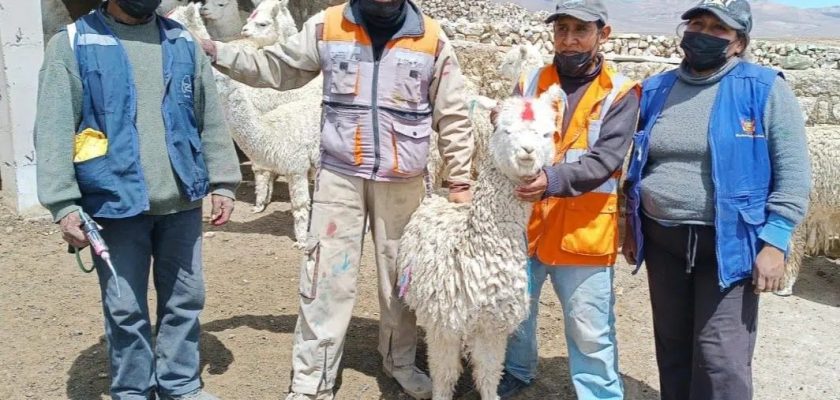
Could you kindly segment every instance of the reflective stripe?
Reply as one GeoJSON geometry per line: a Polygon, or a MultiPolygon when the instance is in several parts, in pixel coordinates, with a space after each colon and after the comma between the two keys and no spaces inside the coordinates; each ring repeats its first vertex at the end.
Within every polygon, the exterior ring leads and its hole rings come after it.
{"type": "Polygon", "coordinates": [[[537,92],[538,88],[539,78],[544,68],[538,68],[532,72],[527,81],[528,83],[527,87],[525,87],[523,93],[523,97],[536,97],[537,92]]]}
{"type": "Polygon", "coordinates": [[[89,45],[114,46],[118,45],[117,39],[112,36],[108,35],[94,34],[83,34],[77,36],[77,41],[76,45],[80,46],[89,45]]]}
{"type": "Polygon", "coordinates": [[[179,38],[181,38],[186,40],[189,42],[193,42],[193,38],[191,34],[187,31],[185,30],[180,32],[179,38]]]}
{"type": "Polygon", "coordinates": [[[591,192],[617,195],[618,179],[614,178],[610,178],[600,186],[591,192]]]}
{"type": "Polygon", "coordinates": [[[75,23],[71,23],[66,26],[69,42],[71,46],[71,50],[75,51],[76,47],[76,37],[77,29],[75,23]]]}

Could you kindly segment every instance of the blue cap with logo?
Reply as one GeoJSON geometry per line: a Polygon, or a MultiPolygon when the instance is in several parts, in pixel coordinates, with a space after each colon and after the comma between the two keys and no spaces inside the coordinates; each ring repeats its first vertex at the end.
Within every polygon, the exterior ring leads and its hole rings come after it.
{"type": "Polygon", "coordinates": [[[555,12],[546,19],[545,23],[551,23],[562,16],[569,16],[587,22],[600,21],[606,25],[608,15],[606,6],[602,0],[557,0],[555,3],[555,12]]]}
{"type": "Polygon", "coordinates": [[[709,12],[713,14],[727,25],[736,30],[750,33],[753,24],[750,3],[746,0],[702,0],[694,7],[685,12],[682,16],[682,20],[687,20],[692,18],[702,12],[709,12]]]}

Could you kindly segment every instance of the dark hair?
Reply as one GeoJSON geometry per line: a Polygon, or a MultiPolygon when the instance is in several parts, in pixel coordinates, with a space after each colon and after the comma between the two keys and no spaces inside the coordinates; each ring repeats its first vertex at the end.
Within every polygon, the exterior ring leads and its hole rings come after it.
{"type": "Polygon", "coordinates": [[[596,22],[596,26],[599,30],[604,28],[606,25],[606,23],[602,20],[598,19],[600,20],[594,21],[596,22]]]}
{"type": "Polygon", "coordinates": [[[746,53],[749,53],[750,38],[748,34],[744,31],[742,30],[738,30],[736,39],[741,41],[743,44],[744,49],[743,50],[738,56],[742,58],[745,57],[746,53]]]}

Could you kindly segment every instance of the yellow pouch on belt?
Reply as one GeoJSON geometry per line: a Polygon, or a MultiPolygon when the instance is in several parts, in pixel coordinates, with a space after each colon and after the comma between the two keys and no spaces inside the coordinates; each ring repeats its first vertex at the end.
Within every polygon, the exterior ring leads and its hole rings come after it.
{"type": "Polygon", "coordinates": [[[106,155],[108,147],[108,139],[102,132],[89,128],[75,135],[75,139],[74,162],[77,163],[83,162],[94,158],[106,155]]]}

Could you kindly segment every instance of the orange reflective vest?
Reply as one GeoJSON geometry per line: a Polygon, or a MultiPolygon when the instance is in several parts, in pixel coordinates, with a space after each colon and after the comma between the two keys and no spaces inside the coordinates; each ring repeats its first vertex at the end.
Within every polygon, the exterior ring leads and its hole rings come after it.
{"type": "Polygon", "coordinates": [[[323,91],[324,117],[321,140],[322,157],[321,165],[336,172],[381,181],[399,181],[422,175],[426,168],[433,117],[433,107],[428,93],[433,81],[441,28],[437,22],[426,16],[403,29],[396,37],[389,41],[380,59],[376,61],[370,38],[364,28],[356,22],[349,6],[345,4],[326,9],[322,35],[318,43],[324,81],[323,91]]]}
{"type": "MultiPolygon", "coordinates": [[[[619,238],[618,229],[618,192],[621,173],[620,168],[599,187],[592,191],[576,197],[559,198],[551,197],[535,203],[528,230],[529,254],[546,265],[561,266],[612,266],[616,258],[619,238]]],[[[632,90],[640,90],[639,84],[621,75],[605,65],[600,74],[587,89],[573,113],[568,127],[565,132],[561,132],[563,120],[557,122],[559,128],[555,135],[556,156],[555,163],[575,163],[591,149],[600,136],[603,119],[614,103],[622,98],[632,90]]],[[[560,80],[555,66],[548,65],[523,78],[520,84],[524,96],[538,96],[560,80]]]]}

